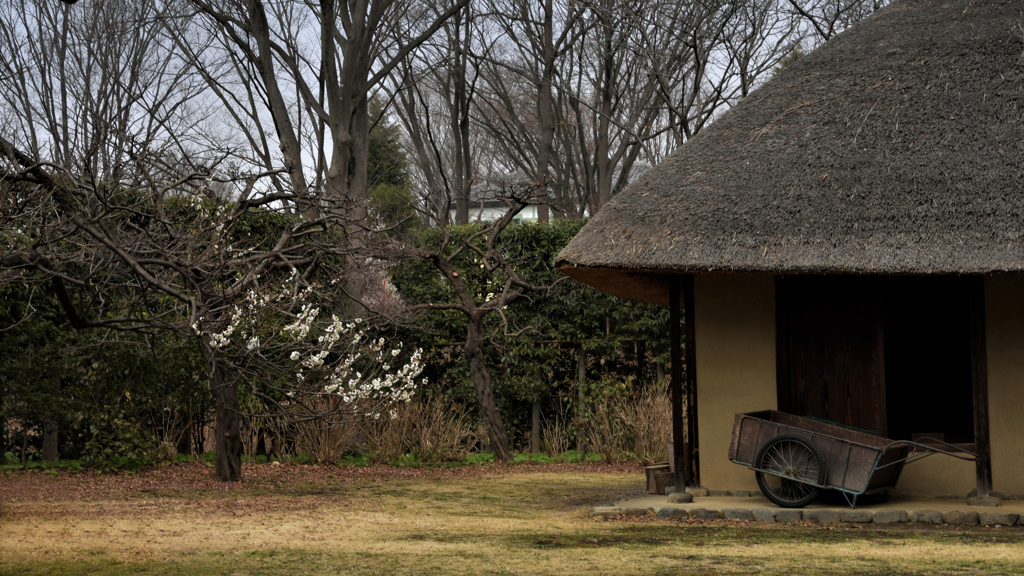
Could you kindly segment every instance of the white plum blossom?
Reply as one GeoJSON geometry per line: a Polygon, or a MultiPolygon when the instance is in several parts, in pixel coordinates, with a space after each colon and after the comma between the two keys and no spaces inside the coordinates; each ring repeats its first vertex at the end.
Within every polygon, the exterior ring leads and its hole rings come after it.
{"type": "Polygon", "coordinates": [[[205,320],[201,317],[191,326],[198,334],[207,334],[209,346],[228,354],[233,353],[243,357],[258,353],[261,359],[273,361],[293,374],[293,386],[281,391],[287,398],[299,400],[320,397],[338,398],[355,413],[378,418],[397,402],[410,402],[416,390],[418,378],[423,369],[422,350],[414,350],[402,366],[403,344],[388,345],[384,337],[373,338],[364,331],[362,318],[345,321],[333,314],[329,320],[320,318],[321,309],[312,301],[315,293],[313,285],[297,291],[293,287],[298,280],[298,273],[293,269],[287,283],[274,293],[252,288],[241,302],[232,308],[228,322],[219,332],[204,330],[205,320]],[[290,306],[298,306],[297,313],[288,313],[290,306]]]}
{"type": "Polygon", "coordinates": [[[284,327],[283,331],[297,340],[304,339],[308,334],[319,312],[319,308],[313,306],[307,303],[302,305],[298,318],[295,322],[284,327]]]}

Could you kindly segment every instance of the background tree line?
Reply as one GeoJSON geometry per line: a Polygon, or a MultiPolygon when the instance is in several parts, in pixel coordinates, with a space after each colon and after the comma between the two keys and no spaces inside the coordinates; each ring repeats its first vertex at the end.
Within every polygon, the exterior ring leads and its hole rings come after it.
{"type": "MultiPolygon", "coordinates": [[[[241,478],[243,397],[253,393],[281,411],[287,402],[313,407],[286,389],[282,360],[265,335],[247,334],[240,346],[226,347],[216,339],[236,329],[239,311],[275,290],[267,330],[303,320],[311,289],[318,307],[348,320],[370,315],[379,334],[415,329],[425,341],[447,329],[465,330],[460,350],[495,452],[507,459],[510,445],[496,394],[507,366],[529,366],[534,409],[547,379],[558,372],[555,347],[523,354],[523,338],[575,343],[584,350],[595,339],[536,319],[510,321],[511,309],[562,305],[545,316],[585,324],[589,308],[571,313],[582,293],[541,270],[568,229],[553,228],[541,247],[512,224],[521,209],[537,205],[540,220],[593,215],[640,170],[657,162],[761,82],[785,58],[806,51],[881,5],[863,0],[625,1],[372,0],[264,3],[259,0],[98,1],[0,0],[0,279],[6,292],[4,344],[31,352],[5,364],[4,406],[22,410],[20,420],[55,430],[58,404],[28,401],[39,390],[81,403],[87,392],[64,393],[106,369],[103,386],[143,381],[168,359],[191,358],[171,387],[182,392],[202,382],[213,399],[218,476],[227,481],[241,478]],[[388,312],[388,276],[420,265],[432,270],[404,286],[403,307],[388,312]],[[505,216],[471,229],[450,228],[470,221],[471,204],[490,200],[505,203],[505,216]],[[125,365],[87,361],[87,357],[124,354],[125,365]],[[428,299],[417,283],[447,286],[428,299]],[[484,349],[500,328],[506,344],[484,349]]],[[[611,338],[611,317],[630,307],[606,305],[605,338],[611,338]]],[[[356,418],[361,409],[353,405],[327,410],[356,418]]],[[[294,353],[317,354],[315,340],[294,353]]]]}

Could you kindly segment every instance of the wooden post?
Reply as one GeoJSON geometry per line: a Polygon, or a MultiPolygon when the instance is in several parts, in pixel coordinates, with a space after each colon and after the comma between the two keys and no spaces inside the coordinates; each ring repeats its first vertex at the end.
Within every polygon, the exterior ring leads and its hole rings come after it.
{"type": "Polygon", "coordinates": [[[974,422],[977,493],[978,497],[987,497],[992,490],[991,457],[988,410],[987,359],[985,329],[984,276],[976,276],[969,279],[968,297],[970,342],[971,372],[974,408],[974,422]]]}
{"type": "Polygon", "coordinates": [[[686,457],[690,460],[691,466],[688,478],[692,486],[700,486],[699,448],[697,402],[696,358],[694,305],[694,276],[690,274],[685,274],[682,279],[684,314],[684,322],[686,330],[685,358],[686,378],[686,406],[687,446],[686,457]]]}
{"type": "Polygon", "coordinates": [[[690,470],[690,459],[687,455],[687,443],[685,439],[682,366],[680,316],[680,280],[678,276],[672,274],[669,278],[670,335],[670,385],[672,410],[673,452],[670,456],[674,463],[675,491],[683,492],[691,477],[690,470]]]}
{"type": "Polygon", "coordinates": [[[789,315],[787,301],[789,283],[786,276],[779,275],[775,277],[775,304],[776,348],[776,386],[778,411],[783,412],[794,413],[793,404],[791,393],[792,388],[790,366],[789,335],[789,315]]]}

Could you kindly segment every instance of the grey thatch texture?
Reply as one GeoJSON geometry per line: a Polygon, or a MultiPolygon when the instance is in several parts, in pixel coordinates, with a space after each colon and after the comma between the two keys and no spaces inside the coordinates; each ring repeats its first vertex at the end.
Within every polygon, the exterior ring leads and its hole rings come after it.
{"type": "Polygon", "coordinates": [[[926,274],[1024,272],[1024,3],[1019,0],[902,0],[857,25],[789,66],[610,202],[557,257],[556,264],[568,274],[612,292],[639,300],[661,301],[659,277],[665,272],[721,271],[787,273],[926,274]]]}

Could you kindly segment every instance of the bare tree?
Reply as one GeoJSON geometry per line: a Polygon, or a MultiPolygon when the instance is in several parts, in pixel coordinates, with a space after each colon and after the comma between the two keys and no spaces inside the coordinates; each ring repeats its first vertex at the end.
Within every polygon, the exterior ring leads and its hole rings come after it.
{"type": "Polygon", "coordinates": [[[877,11],[889,3],[889,0],[787,0],[790,8],[797,15],[809,26],[812,32],[811,36],[816,40],[812,45],[830,40],[834,35],[844,30],[854,23],[877,11]]]}
{"type": "MultiPolygon", "coordinates": [[[[0,110],[5,115],[4,135],[31,154],[43,156],[58,167],[100,180],[116,181],[132,170],[134,154],[159,148],[165,156],[193,154],[192,142],[181,135],[188,131],[201,136],[203,126],[197,125],[196,98],[204,88],[191,75],[176,66],[177,58],[163,46],[160,27],[151,22],[159,14],[153,3],[120,1],[87,3],[72,7],[39,0],[5,0],[0,3],[0,44],[0,110]]],[[[208,150],[211,158],[224,156],[224,148],[208,150]]]]}
{"type": "MultiPolygon", "coordinates": [[[[503,47],[481,55],[480,60],[486,72],[486,97],[479,98],[478,122],[509,156],[505,163],[531,176],[539,191],[538,220],[548,221],[553,200],[557,197],[555,182],[564,179],[552,175],[553,164],[557,164],[556,151],[556,132],[559,121],[556,99],[558,72],[567,57],[587,31],[583,19],[585,4],[548,1],[537,3],[515,0],[492,0],[488,6],[494,25],[501,35],[493,41],[503,47]]],[[[557,215],[566,211],[556,203],[554,207],[557,215]]]]}
{"type": "Polygon", "coordinates": [[[728,51],[735,62],[740,98],[746,97],[764,75],[775,67],[781,59],[792,53],[800,45],[802,38],[798,25],[779,0],[750,0],[740,5],[729,32],[725,38],[728,51]]]}
{"type": "Polygon", "coordinates": [[[450,20],[445,33],[397,67],[388,91],[395,100],[421,184],[435,214],[448,210],[446,202],[456,202],[455,222],[464,222],[467,190],[487,188],[488,173],[507,179],[531,178],[538,187],[538,218],[544,220],[549,206],[554,216],[594,214],[635,176],[634,167],[654,165],[758,85],[804,38],[802,19],[793,13],[788,0],[700,1],[695,2],[604,0],[594,2],[482,0],[467,7],[458,27],[450,20]]]}
{"type": "Polygon", "coordinates": [[[443,26],[441,34],[421,50],[407,57],[395,71],[392,95],[398,102],[396,111],[410,142],[409,151],[424,183],[423,202],[430,207],[431,220],[437,219],[441,225],[448,224],[451,204],[455,205],[454,222],[460,224],[468,223],[472,188],[476,183],[475,174],[478,167],[474,159],[477,143],[470,124],[470,113],[479,75],[471,57],[475,44],[480,42],[481,31],[475,26],[478,16],[475,5],[470,2],[443,26]]]}
{"type": "Polygon", "coordinates": [[[175,35],[177,47],[203,76],[231,114],[235,125],[258,153],[252,158],[267,172],[283,165],[300,212],[307,219],[331,213],[351,222],[344,239],[349,256],[345,288],[352,301],[352,314],[357,313],[365,280],[361,256],[366,246],[368,140],[370,127],[369,98],[395,67],[462,9],[468,0],[455,0],[445,11],[435,12],[412,0],[375,0],[352,2],[325,0],[318,2],[285,1],[265,4],[259,0],[188,0],[203,18],[202,25],[209,40],[219,43],[220,50],[196,51],[186,35],[175,35]],[[244,100],[232,90],[234,86],[244,87],[244,100]],[[268,115],[274,131],[263,124],[268,115]],[[275,139],[279,152],[271,152],[275,139]]]}
{"type": "Polygon", "coordinates": [[[589,3],[546,3],[542,6],[519,2],[495,3],[491,9],[507,50],[494,52],[482,61],[484,79],[477,100],[477,121],[506,152],[508,161],[544,182],[556,214],[593,214],[629,181],[635,162],[654,163],[649,143],[675,131],[682,135],[681,125],[688,120],[700,127],[717,107],[729,101],[720,87],[709,87],[709,80],[727,85],[732,79],[728,62],[718,77],[706,73],[717,69],[708,52],[724,53],[722,39],[732,13],[727,4],[652,2],[641,5],[615,0],[589,3]],[[685,107],[680,104],[680,90],[689,89],[685,107]],[[702,110],[695,119],[689,108],[702,110]],[[702,40],[694,50],[693,37],[702,40]]]}

